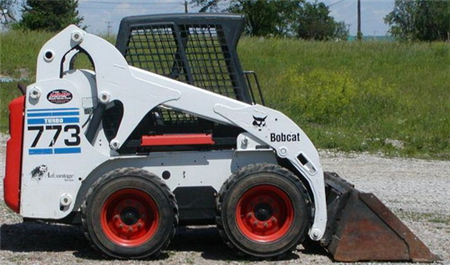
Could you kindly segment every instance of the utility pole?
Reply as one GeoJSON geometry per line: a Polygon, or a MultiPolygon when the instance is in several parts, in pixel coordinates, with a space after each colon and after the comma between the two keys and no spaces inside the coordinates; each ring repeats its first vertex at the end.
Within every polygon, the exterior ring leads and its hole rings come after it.
{"type": "Polygon", "coordinates": [[[1,9],[2,13],[3,16],[5,21],[4,24],[7,26],[9,24],[8,17],[7,18],[8,14],[8,10],[6,9],[1,9]]]}
{"type": "Polygon", "coordinates": [[[188,13],[188,2],[189,1],[185,0],[184,5],[185,9],[185,13],[188,13]]]}
{"type": "Polygon", "coordinates": [[[104,22],[107,23],[107,36],[110,36],[111,34],[111,27],[112,29],[111,23],[113,22],[109,21],[104,22]]]}
{"type": "Polygon", "coordinates": [[[360,41],[362,40],[361,23],[361,1],[359,0],[357,0],[357,40],[360,41]]]}

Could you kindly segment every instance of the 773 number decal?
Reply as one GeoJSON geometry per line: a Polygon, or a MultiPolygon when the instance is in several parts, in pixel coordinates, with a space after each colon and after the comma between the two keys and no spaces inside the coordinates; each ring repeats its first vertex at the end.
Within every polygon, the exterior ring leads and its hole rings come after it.
{"type": "Polygon", "coordinates": [[[58,140],[60,136],[62,131],[70,134],[68,135],[66,134],[64,141],[65,146],[77,146],[81,143],[80,132],[81,131],[79,126],[75,124],[69,124],[64,126],[60,125],[35,126],[29,126],[28,129],[30,131],[38,131],[31,145],[31,148],[35,148],[38,145],[42,135],[46,132],[53,131],[53,137],[47,147],[53,147],[58,140]]]}

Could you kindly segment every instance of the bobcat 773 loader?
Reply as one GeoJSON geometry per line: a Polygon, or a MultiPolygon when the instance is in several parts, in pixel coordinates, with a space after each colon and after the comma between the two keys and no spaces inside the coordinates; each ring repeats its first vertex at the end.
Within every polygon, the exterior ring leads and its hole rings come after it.
{"type": "Polygon", "coordinates": [[[253,92],[257,79],[253,72],[243,72],[235,49],[244,25],[244,17],[237,15],[206,14],[186,15],[167,15],[128,17],[122,21],[116,46],[75,26],[69,26],[45,44],[38,55],[36,82],[22,89],[24,95],[10,102],[10,138],[7,144],[6,174],[4,180],[4,196],[6,204],[25,219],[82,225],[90,244],[111,258],[138,259],[155,255],[168,245],[178,225],[216,224],[226,245],[245,255],[261,258],[277,258],[293,250],[306,239],[319,242],[337,261],[389,260],[432,261],[437,259],[422,242],[372,194],[361,193],[335,174],[323,172],[317,150],[302,130],[290,119],[281,113],[256,102],[262,100],[260,91],[253,92]],[[74,62],[79,54],[86,54],[93,66],[93,70],[75,69],[74,62]]]}

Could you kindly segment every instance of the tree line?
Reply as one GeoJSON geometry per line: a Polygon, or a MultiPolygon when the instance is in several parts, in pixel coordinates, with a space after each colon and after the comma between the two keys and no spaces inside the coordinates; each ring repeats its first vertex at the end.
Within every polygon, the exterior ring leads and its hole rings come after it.
{"type": "MultiPolygon", "coordinates": [[[[245,34],[250,36],[267,37],[293,37],[311,40],[344,40],[348,38],[349,30],[343,21],[337,21],[331,16],[329,7],[322,2],[301,0],[190,0],[190,5],[199,7],[201,12],[228,12],[246,15],[245,34]]],[[[395,0],[394,9],[384,17],[384,21],[390,26],[389,34],[402,41],[450,41],[450,0],[395,0]]],[[[19,4],[19,0],[0,0],[0,11],[1,23],[5,25],[13,25],[12,27],[18,29],[59,31],[70,24],[81,26],[83,18],[78,11],[78,0],[54,0],[50,1],[34,0],[24,0],[21,9],[21,19],[17,21],[14,11],[19,4]]]]}
{"type": "Polygon", "coordinates": [[[329,7],[322,2],[307,2],[304,0],[293,0],[289,1],[281,0],[202,0],[191,0],[191,4],[193,4],[201,7],[200,12],[213,11],[218,11],[242,14],[246,15],[246,21],[245,34],[252,36],[260,36],[295,37],[303,39],[323,40],[334,39],[347,39],[349,34],[348,29],[343,21],[338,22],[330,14],[329,7]],[[222,9],[218,10],[221,5],[222,9]]]}
{"type": "Polygon", "coordinates": [[[390,28],[390,34],[400,40],[407,41],[450,41],[450,0],[396,0],[393,11],[388,14],[385,18],[385,23],[389,24],[390,28]]]}
{"type": "Polygon", "coordinates": [[[21,19],[17,21],[15,14],[15,10],[19,4],[19,0],[0,0],[0,10],[3,10],[3,14],[5,14],[5,10],[7,10],[8,17],[4,16],[2,23],[12,27],[14,29],[39,30],[52,31],[59,31],[71,24],[74,24],[80,26],[84,18],[79,15],[78,8],[78,0],[54,0],[50,1],[34,0],[25,0],[20,7],[21,15],[21,19]]]}
{"type": "MultiPolygon", "coordinates": [[[[333,39],[347,39],[348,35],[348,30],[343,22],[336,22],[334,18],[330,15],[330,10],[324,3],[316,1],[312,3],[307,2],[303,0],[250,0],[228,1],[228,6],[221,10],[219,10],[219,3],[226,1],[218,0],[191,0],[191,5],[200,6],[200,12],[217,12],[217,11],[237,13],[246,15],[247,21],[245,29],[246,34],[252,36],[257,36],[296,37],[304,39],[324,40],[333,39]]],[[[70,24],[80,25],[84,18],[79,15],[77,10],[78,6],[78,0],[55,0],[51,1],[31,0],[25,0],[21,8],[22,16],[21,20],[14,24],[13,28],[36,30],[59,31],[70,24]]],[[[14,5],[18,5],[18,0],[0,0],[0,9],[4,10],[9,9],[14,5]]]]}

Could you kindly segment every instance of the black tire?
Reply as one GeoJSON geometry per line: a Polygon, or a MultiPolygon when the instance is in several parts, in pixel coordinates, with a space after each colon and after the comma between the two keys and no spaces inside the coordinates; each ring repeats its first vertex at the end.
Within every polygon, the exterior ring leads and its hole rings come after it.
{"type": "Polygon", "coordinates": [[[175,229],[178,222],[178,208],[174,195],[161,179],[155,175],[138,168],[121,168],[107,173],[97,180],[89,190],[82,206],[82,224],[87,238],[93,246],[109,257],[121,259],[142,259],[159,254],[162,249],[167,247],[175,233],[175,229]]]}
{"type": "Polygon", "coordinates": [[[303,241],[311,223],[312,216],[310,199],[307,190],[298,177],[288,170],[277,165],[265,164],[254,164],[243,168],[233,175],[223,184],[217,199],[217,211],[216,216],[217,226],[221,235],[228,246],[245,254],[258,258],[280,258],[293,250],[303,241]]]}

